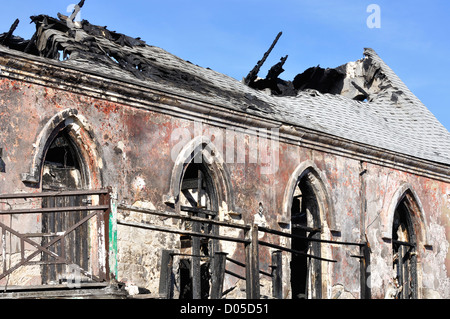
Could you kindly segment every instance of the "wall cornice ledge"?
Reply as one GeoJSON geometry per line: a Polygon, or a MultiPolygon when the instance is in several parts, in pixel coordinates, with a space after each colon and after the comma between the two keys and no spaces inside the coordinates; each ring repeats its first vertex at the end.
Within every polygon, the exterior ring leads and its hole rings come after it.
{"type": "Polygon", "coordinates": [[[57,61],[35,56],[12,50],[0,46],[0,76],[68,91],[96,98],[162,113],[191,120],[196,117],[203,122],[223,128],[232,127],[244,129],[253,128],[279,128],[279,141],[283,142],[383,166],[450,183],[450,165],[443,164],[364,144],[341,138],[315,130],[286,123],[265,117],[263,113],[251,113],[228,107],[224,105],[212,104],[207,101],[155,87],[151,83],[133,82],[117,78],[111,75],[99,75],[89,71],[57,61]]]}

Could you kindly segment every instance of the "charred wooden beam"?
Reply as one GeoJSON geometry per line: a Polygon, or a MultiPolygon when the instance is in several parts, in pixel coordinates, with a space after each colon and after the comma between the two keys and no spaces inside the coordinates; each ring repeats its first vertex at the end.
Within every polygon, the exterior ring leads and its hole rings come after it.
{"type": "MultiPolygon", "coordinates": [[[[242,267],[246,267],[246,264],[238,261],[234,259],[227,257],[226,260],[231,262],[237,265],[242,267]]],[[[272,277],[272,274],[267,272],[263,270],[259,270],[259,273],[267,276],[272,277]]]]}
{"type": "MultiPolygon", "coordinates": [[[[188,221],[193,221],[212,224],[212,225],[216,225],[235,228],[240,229],[248,229],[251,227],[248,225],[238,224],[234,223],[216,220],[205,218],[191,216],[181,215],[169,212],[159,211],[132,206],[128,205],[121,204],[117,207],[122,210],[128,210],[142,213],[146,214],[150,214],[164,217],[180,219],[188,221]]],[[[181,209],[183,211],[183,205],[181,209]]]]}
{"type": "Polygon", "coordinates": [[[292,86],[287,82],[279,79],[279,75],[284,71],[283,67],[288,57],[287,55],[281,58],[279,62],[270,68],[267,75],[265,79],[258,79],[253,81],[248,84],[251,87],[259,90],[270,89],[272,93],[277,95],[282,94],[283,91],[280,89],[279,84],[283,86],[292,86]]]}
{"type": "Polygon", "coordinates": [[[31,49],[34,44],[35,46],[35,42],[37,37],[37,32],[35,32],[25,48],[24,53],[28,53],[31,49]]]}
{"type": "MultiPolygon", "coordinates": [[[[351,83],[362,95],[363,100],[368,98],[370,96],[369,93],[366,92],[362,87],[355,83],[355,81],[351,81],[351,83]]],[[[353,99],[361,99],[358,96],[353,99]]]]}
{"type": "Polygon", "coordinates": [[[278,245],[274,244],[264,241],[258,241],[259,245],[260,245],[273,248],[275,249],[293,253],[294,254],[308,257],[309,258],[315,259],[328,262],[336,263],[337,261],[338,260],[333,260],[316,256],[314,255],[308,254],[303,251],[300,251],[288,248],[278,245]]]}
{"type": "Polygon", "coordinates": [[[182,211],[200,214],[204,214],[210,216],[216,216],[218,213],[218,211],[208,210],[202,208],[196,207],[182,206],[180,207],[181,211],[182,211]]]}
{"type": "Polygon", "coordinates": [[[360,283],[361,295],[361,299],[371,299],[371,289],[370,285],[368,281],[370,277],[371,273],[370,268],[370,248],[367,242],[366,245],[360,247],[360,255],[358,256],[351,256],[354,257],[360,258],[360,283]]]}
{"type": "Polygon", "coordinates": [[[304,239],[312,242],[316,242],[333,244],[340,245],[357,246],[361,247],[366,245],[363,243],[350,242],[336,241],[322,239],[307,237],[299,235],[283,232],[260,226],[259,230],[264,232],[277,235],[291,238],[304,239]]]}
{"type": "Polygon", "coordinates": [[[177,229],[158,226],[143,223],[129,222],[121,220],[116,221],[119,225],[123,225],[127,226],[134,227],[151,230],[171,233],[196,237],[202,237],[221,240],[234,242],[241,243],[245,243],[243,244],[249,243],[249,239],[243,239],[225,236],[217,235],[213,235],[205,233],[199,233],[191,231],[185,231],[177,229]]]}
{"type": "Polygon", "coordinates": [[[212,276],[211,299],[222,299],[223,289],[224,279],[226,263],[227,253],[220,252],[216,252],[214,255],[213,263],[212,276]]]}
{"type": "Polygon", "coordinates": [[[173,297],[172,280],[173,256],[173,250],[162,250],[161,261],[160,278],[159,293],[160,297],[167,299],[171,299],[173,297]]]}
{"type": "Polygon", "coordinates": [[[413,243],[407,242],[396,240],[392,240],[392,243],[397,245],[402,246],[414,247],[417,246],[413,243]]]}
{"type": "Polygon", "coordinates": [[[2,154],[3,150],[4,149],[0,148],[0,173],[5,173],[6,171],[5,163],[2,158],[2,154]]]}
{"type": "Polygon", "coordinates": [[[19,19],[16,19],[12,25],[11,26],[9,31],[8,32],[5,36],[0,44],[4,45],[4,44],[8,42],[11,37],[13,33],[17,27],[20,21],[19,19]]]}
{"type": "Polygon", "coordinates": [[[74,9],[70,17],[69,16],[69,20],[73,22],[76,17],[80,11],[83,6],[85,2],[85,0],[81,0],[77,5],[75,5],[74,9]]]}
{"type": "Polygon", "coordinates": [[[17,199],[36,198],[40,197],[42,198],[46,197],[69,196],[93,195],[99,195],[108,193],[108,189],[102,189],[98,190],[87,190],[65,191],[52,192],[32,193],[22,193],[8,194],[4,194],[0,195],[0,199],[17,199]]]}
{"type": "Polygon", "coordinates": [[[246,232],[246,238],[249,242],[245,245],[246,273],[246,293],[247,299],[260,299],[260,292],[259,269],[259,253],[258,230],[258,225],[253,225],[251,229],[246,232]]]}
{"type": "Polygon", "coordinates": [[[273,42],[271,46],[268,51],[264,54],[263,58],[259,61],[257,63],[253,69],[252,69],[244,80],[244,84],[248,85],[254,81],[257,77],[257,75],[262,66],[263,65],[273,49],[277,43],[283,32],[279,32],[276,38],[273,42]]]}
{"type": "Polygon", "coordinates": [[[272,253],[272,289],[273,297],[276,299],[282,299],[282,283],[283,285],[282,278],[282,251],[278,250],[273,252],[272,253]]]}
{"type": "Polygon", "coordinates": [[[288,55],[285,55],[287,56],[281,58],[279,62],[270,68],[266,77],[266,80],[271,81],[269,82],[275,81],[277,80],[280,74],[284,72],[284,71],[283,67],[288,57],[288,55]]]}
{"type": "Polygon", "coordinates": [[[239,279],[246,280],[246,277],[240,275],[236,273],[229,270],[225,269],[225,273],[230,275],[239,279]]]}
{"type": "Polygon", "coordinates": [[[103,211],[108,209],[110,207],[107,205],[99,205],[95,206],[85,206],[63,207],[52,207],[48,208],[28,209],[6,210],[0,210],[0,215],[26,214],[45,213],[53,213],[68,212],[91,211],[103,211]]]}

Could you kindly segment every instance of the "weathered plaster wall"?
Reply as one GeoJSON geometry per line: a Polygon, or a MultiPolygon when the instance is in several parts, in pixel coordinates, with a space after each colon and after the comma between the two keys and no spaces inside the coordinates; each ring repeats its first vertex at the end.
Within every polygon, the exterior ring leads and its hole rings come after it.
{"type": "Polygon", "coordinates": [[[367,216],[365,222],[365,231],[372,249],[371,259],[372,263],[371,267],[372,271],[371,279],[372,293],[374,297],[382,297],[392,278],[392,246],[390,241],[382,238],[387,237],[392,237],[392,208],[396,201],[396,194],[401,188],[411,187],[415,193],[423,211],[423,216],[412,216],[418,225],[414,230],[417,237],[418,267],[419,297],[428,298],[432,297],[449,298],[449,277],[448,262],[449,258],[448,223],[448,216],[449,203],[446,197],[450,185],[433,180],[394,170],[383,168],[373,165],[368,165],[367,184],[367,216]]]}
{"type": "MultiPolygon", "coordinates": [[[[290,230],[289,225],[279,223],[288,182],[296,168],[304,162],[310,161],[316,167],[329,203],[323,208],[323,238],[342,241],[360,242],[366,235],[371,247],[371,273],[370,282],[373,297],[382,299],[392,273],[391,244],[382,238],[389,229],[389,210],[394,194],[405,183],[411,185],[421,202],[425,218],[423,226],[426,240],[419,245],[419,281],[422,297],[438,297],[449,298],[450,259],[449,246],[450,222],[450,184],[369,163],[363,176],[360,161],[305,147],[283,142],[279,143],[278,170],[272,174],[264,174],[259,163],[248,163],[248,152],[256,146],[248,136],[244,144],[237,145],[234,149],[235,158],[245,146],[247,159],[244,163],[233,161],[224,163],[229,175],[235,212],[241,214],[242,219],[224,214],[224,219],[248,223],[255,221],[275,229],[290,230]],[[367,201],[366,216],[361,220],[363,192],[367,201]],[[365,178],[366,189],[362,189],[361,175],[365,178]],[[258,215],[259,203],[263,206],[262,214],[258,215]]],[[[21,182],[20,175],[29,171],[35,143],[44,125],[57,113],[66,109],[75,109],[86,122],[80,134],[87,134],[95,144],[99,158],[89,158],[89,164],[98,175],[92,187],[112,186],[120,202],[141,207],[164,210],[168,209],[162,198],[169,193],[174,163],[172,151],[179,140],[173,140],[173,133],[182,128],[187,129],[194,136],[194,119],[182,118],[62,90],[0,78],[0,145],[3,149],[4,172],[0,173],[0,193],[8,193],[38,191],[40,186],[30,187],[21,182]]],[[[178,236],[132,228],[118,225],[118,278],[148,289],[153,293],[158,291],[161,249],[179,249],[178,236]]],[[[325,257],[335,259],[337,263],[322,263],[324,287],[323,297],[331,298],[341,291],[341,297],[360,298],[359,259],[349,256],[360,254],[357,247],[323,244],[322,253],[325,257]]],[[[119,219],[139,222],[144,221],[172,227],[178,226],[177,222],[119,210],[119,219]]],[[[225,128],[217,128],[212,121],[202,123],[202,135],[208,136],[216,146],[220,144],[220,137],[225,135],[225,128]]],[[[244,261],[243,248],[239,245],[224,242],[222,248],[234,259],[244,261]]],[[[38,217],[22,218],[20,232],[33,231],[39,226],[38,217]]],[[[261,248],[261,269],[269,271],[271,249],[261,248]]],[[[289,296],[289,254],[284,253],[285,296],[289,296]]],[[[243,285],[227,275],[225,289],[243,285]]],[[[243,269],[230,265],[230,270],[243,275],[243,269]]],[[[231,203],[220,202],[221,210],[230,209],[231,203]]],[[[278,242],[278,238],[265,235],[262,240],[278,242]]],[[[265,277],[265,294],[271,294],[265,277]]],[[[240,138],[246,133],[237,133],[240,138]]]]}

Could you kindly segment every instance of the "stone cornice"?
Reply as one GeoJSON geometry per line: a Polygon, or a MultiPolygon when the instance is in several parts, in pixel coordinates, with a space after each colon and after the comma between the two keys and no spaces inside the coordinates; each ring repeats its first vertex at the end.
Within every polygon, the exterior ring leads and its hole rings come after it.
{"type": "Polygon", "coordinates": [[[8,49],[0,46],[0,77],[4,77],[55,88],[127,105],[133,107],[145,109],[191,120],[195,118],[212,125],[224,128],[229,127],[247,129],[264,128],[268,129],[275,128],[279,129],[278,139],[283,142],[375,164],[450,183],[450,166],[363,144],[334,136],[318,131],[270,119],[261,114],[244,112],[221,105],[212,104],[207,101],[185,95],[178,92],[173,92],[154,87],[151,83],[132,82],[110,75],[99,75],[84,69],[69,65],[65,65],[61,62],[43,58],[8,49]]]}

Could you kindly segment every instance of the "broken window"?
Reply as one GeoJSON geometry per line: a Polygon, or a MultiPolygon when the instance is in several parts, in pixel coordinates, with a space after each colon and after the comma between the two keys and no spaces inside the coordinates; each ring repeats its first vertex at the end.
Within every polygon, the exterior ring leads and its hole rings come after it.
{"type": "MultiPolygon", "coordinates": [[[[210,291],[210,258],[216,250],[217,240],[210,240],[205,238],[190,236],[181,236],[181,252],[188,257],[180,260],[180,299],[205,299],[209,297],[210,291]]],[[[212,180],[208,171],[203,163],[193,163],[188,165],[184,173],[181,185],[180,203],[182,210],[187,211],[190,215],[198,217],[215,219],[217,215],[217,206],[216,195],[212,180]]],[[[185,229],[193,231],[208,234],[218,234],[217,227],[207,223],[191,222],[186,224],[185,229]]]]}
{"type": "MultiPolygon", "coordinates": [[[[320,238],[320,234],[312,228],[320,228],[320,217],[318,201],[307,173],[300,181],[295,190],[291,211],[291,220],[292,234],[303,237],[304,238],[292,238],[291,246],[293,250],[301,251],[314,256],[320,256],[320,242],[312,242],[307,239],[312,238],[320,238]]],[[[291,263],[291,286],[293,299],[321,299],[321,265],[320,260],[311,258],[305,255],[298,255],[293,253],[291,263]]]]}
{"type": "MultiPolygon", "coordinates": [[[[80,172],[80,166],[75,149],[71,144],[66,130],[62,130],[58,135],[50,146],[47,152],[44,163],[44,174],[43,176],[46,180],[44,187],[50,190],[51,188],[59,190],[62,187],[51,183],[56,182],[55,175],[63,175],[64,173],[51,172],[58,169],[68,171],[75,171],[80,172]]],[[[80,188],[81,176],[76,177],[77,173],[73,173],[73,178],[71,182],[67,181],[64,184],[70,183],[72,188],[80,188]]]]}
{"type": "MultiPolygon", "coordinates": [[[[71,141],[67,127],[57,135],[51,144],[48,150],[44,161],[42,177],[42,191],[47,192],[51,191],[54,192],[81,189],[86,183],[77,150],[71,141]]],[[[55,262],[55,258],[45,253],[42,254],[42,284],[56,284],[66,282],[71,272],[66,268],[72,265],[77,265],[84,269],[89,269],[88,264],[89,256],[88,239],[88,224],[84,223],[68,234],[64,242],[61,241],[50,246],[49,250],[56,253],[59,256],[65,256],[69,263],[66,265],[55,262]]],[[[53,239],[55,235],[66,230],[75,225],[81,220],[87,216],[87,212],[76,212],[43,213],[42,218],[42,232],[44,235],[42,239],[42,245],[44,246],[53,239]]],[[[42,205],[43,208],[57,207],[71,207],[86,206],[86,196],[55,196],[43,198],[42,205]]]]}
{"type": "Polygon", "coordinates": [[[394,283],[396,290],[396,299],[413,299],[417,298],[416,251],[415,236],[410,211],[407,204],[407,200],[403,199],[397,208],[394,215],[392,239],[394,277],[394,283]]]}

